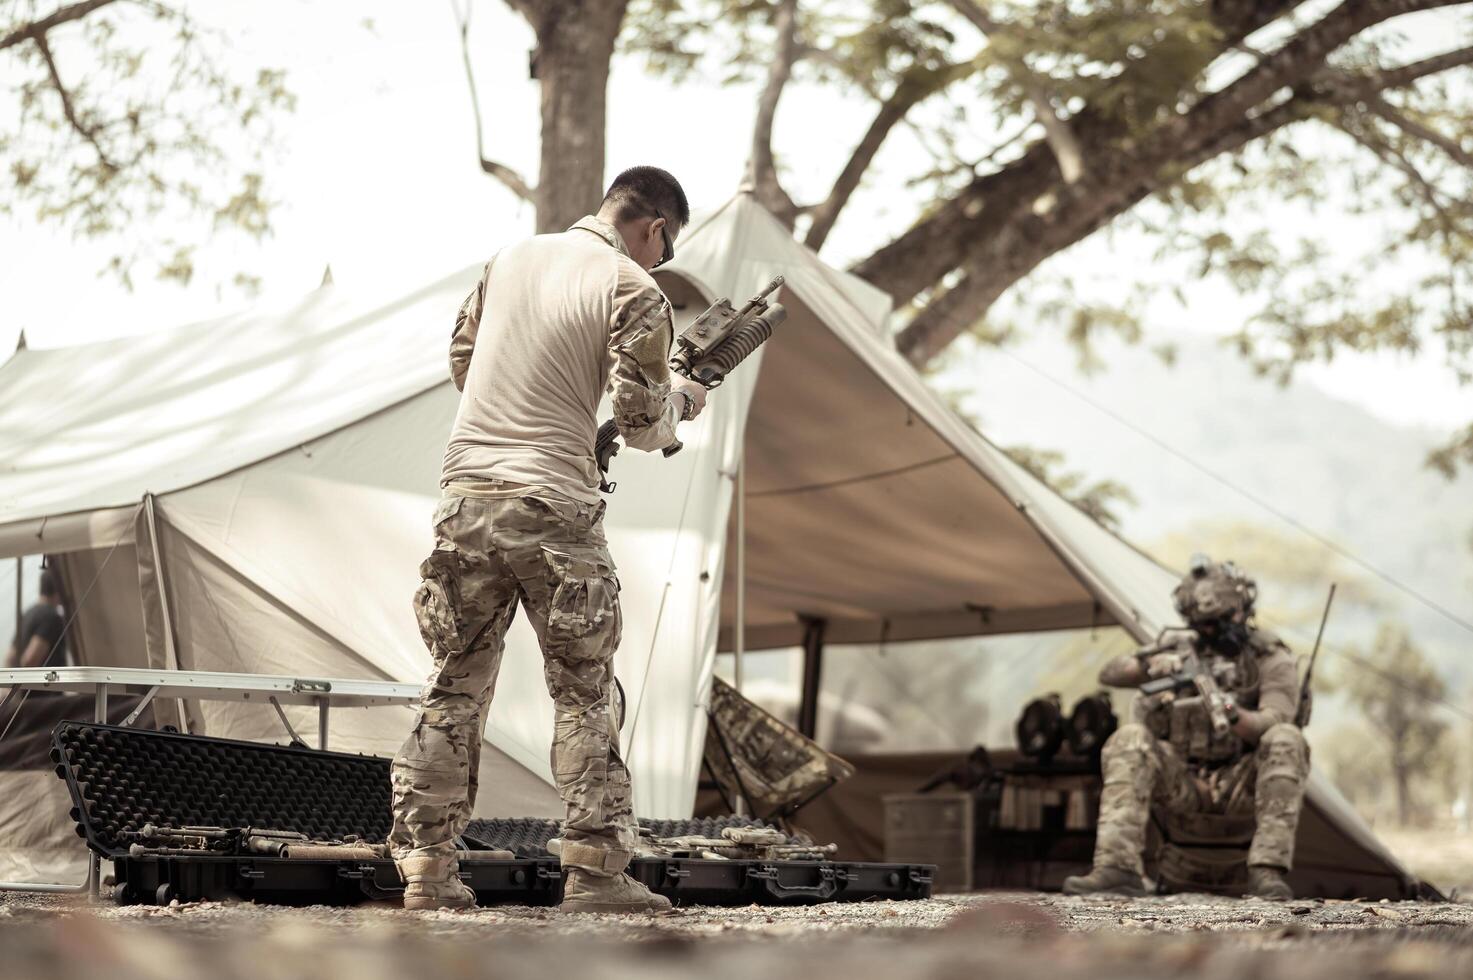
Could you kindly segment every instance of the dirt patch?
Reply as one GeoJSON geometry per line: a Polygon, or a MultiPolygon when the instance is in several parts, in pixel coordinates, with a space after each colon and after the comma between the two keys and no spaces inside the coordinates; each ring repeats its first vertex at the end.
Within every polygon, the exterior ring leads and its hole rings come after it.
{"type": "Polygon", "coordinates": [[[116,977],[208,976],[217,980],[345,976],[358,980],[428,976],[562,978],[596,973],[601,979],[702,976],[702,980],[830,980],[1033,975],[1072,978],[1212,976],[1342,980],[1347,976],[1445,977],[1473,975],[1473,906],[1461,904],[1305,902],[1279,904],[1190,896],[1137,900],[1082,899],[1032,893],[987,893],[929,900],[792,908],[689,909],[658,917],[566,916],[548,908],[506,907],[465,912],[410,913],[388,906],[292,908],[202,902],[170,908],[91,906],[75,898],[8,894],[0,904],[0,976],[94,977],[103,969],[116,977]]]}

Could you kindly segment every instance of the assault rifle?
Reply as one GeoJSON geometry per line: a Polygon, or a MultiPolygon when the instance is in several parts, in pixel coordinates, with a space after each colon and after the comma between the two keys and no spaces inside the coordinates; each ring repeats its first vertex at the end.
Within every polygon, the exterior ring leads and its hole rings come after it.
{"type": "MultiPolygon", "coordinates": [[[[757,349],[786,318],[786,310],[781,304],[769,303],[767,298],[785,283],[784,277],[778,276],[738,311],[726,298],[720,299],[689,324],[676,339],[676,351],[669,361],[672,370],[710,390],[720,386],[728,373],[757,349]]],[[[609,464],[620,448],[616,423],[611,419],[602,424],[597,433],[594,453],[600,475],[600,491],[612,493],[617,486],[607,480],[609,464]]],[[[667,458],[683,448],[677,440],[662,451],[667,458]]]]}
{"type": "Polygon", "coordinates": [[[122,831],[119,839],[128,843],[130,856],[178,856],[206,854],[236,856],[258,856],[305,859],[383,859],[388,857],[387,845],[367,843],[353,836],[330,840],[316,840],[298,832],[246,827],[191,826],[178,828],[146,824],[140,831],[122,831]]]}
{"type": "MultiPolygon", "coordinates": [[[[368,842],[354,835],[330,839],[315,839],[299,832],[247,827],[189,826],[175,828],[148,823],[141,830],[120,832],[119,839],[128,844],[131,857],[190,856],[272,857],[301,860],[387,860],[390,856],[387,844],[368,842]]],[[[510,860],[515,855],[505,850],[459,850],[456,855],[462,860],[510,860]]]]}
{"type": "Polygon", "coordinates": [[[641,856],[702,858],[710,860],[826,860],[837,852],[837,844],[820,845],[792,838],[778,829],[761,827],[730,827],[722,829],[720,838],[689,836],[663,838],[643,836],[637,849],[641,856]]]}
{"type": "Polygon", "coordinates": [[[1225,736],[1240,717],[1237,708],[1221,690],[1210,665],[1197,650],[1198,634],[1192,630],[1163,630],[1156,643],[1137,651],[1136,655],[1141,661],[1143,667],[1150,657],[1164,653],[1174,654],[1181,659],[1182,667],[1175,673],[1149,680],[1138,689],[1147,696],[1190,689],[1200,696],[1207,711],[1214,736],[1225,736]]]}

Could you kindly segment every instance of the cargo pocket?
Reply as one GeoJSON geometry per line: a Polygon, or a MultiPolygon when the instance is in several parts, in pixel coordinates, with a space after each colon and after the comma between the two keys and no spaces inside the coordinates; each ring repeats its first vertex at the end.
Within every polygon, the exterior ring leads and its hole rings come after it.
{"type": "Polygon", "coordinates": [[[414,600],[415,610],[422,637],[431,649],[453,655],[462,652],[464,631],[460,607],[459,572],[459,557],[457,552],[446,550],[435,550],[421,565],[419,569],[422,581],[414,600]]]}
{"type": "Polygon", "coordinates": [[[551,637],[565,641],[577,641],[617,625],[619,583],[607,552],[597,547],[543,544],[541,547],[555,583],[549,604],[548,619],[548,632],[551,637]]]}

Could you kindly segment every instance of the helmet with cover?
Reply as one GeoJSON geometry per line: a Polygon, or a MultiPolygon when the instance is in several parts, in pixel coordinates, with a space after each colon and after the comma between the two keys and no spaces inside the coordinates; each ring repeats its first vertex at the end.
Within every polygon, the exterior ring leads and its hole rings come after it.
{"type": "Polygon", "coordinates": [[[1175,608],[1188,624],[1195,628],[1210,627],[1246,620],[1252,613],[1257,594],[1256,583],[1231,561],[1215,562],[1205,555],[1197,554],[1192,557],[1188,573],[1177,586],[1173,594],[1175,608]]]}

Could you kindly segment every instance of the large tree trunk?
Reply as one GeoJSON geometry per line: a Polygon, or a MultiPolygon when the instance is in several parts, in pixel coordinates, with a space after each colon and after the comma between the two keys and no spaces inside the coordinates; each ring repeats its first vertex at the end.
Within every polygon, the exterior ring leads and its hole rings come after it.
{"type": "Polygon", "coordinates": [[[1394,752],[1392,760],[1392,765],[1396,796],[1398,819],[1401,826],[1410,826],[1412,818],[1412,806],[1410,786],[1410,765],[1400,752],[1394,752]]]}
{"type": "Polygon", "coordinates": [[[606,93],[611,58],[628,0],[524,0],[517,4],[532,23],[539,43],[532,57],[532,71],[541,88],[541,137],[539,178],[535,193],[537,233],[563,231],[579,218],[597,209],[604,189],[606,114],[606,93]]]}

